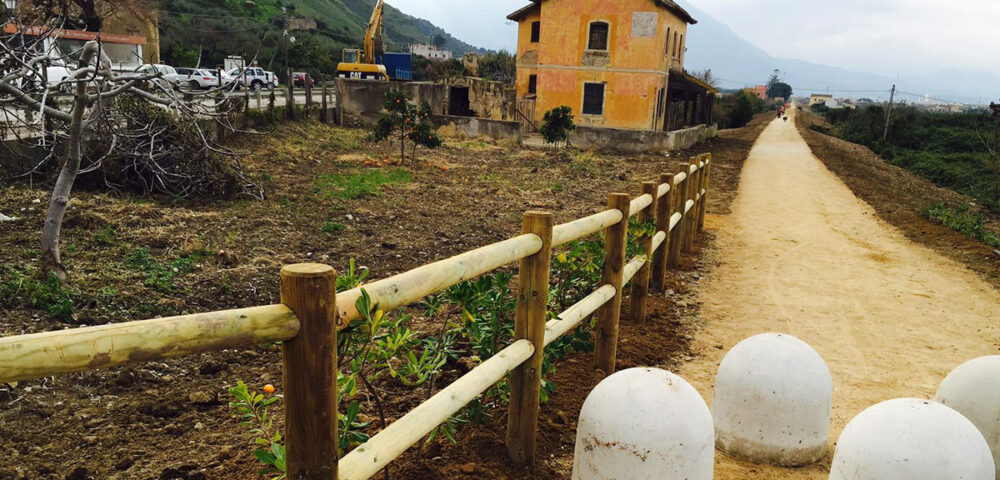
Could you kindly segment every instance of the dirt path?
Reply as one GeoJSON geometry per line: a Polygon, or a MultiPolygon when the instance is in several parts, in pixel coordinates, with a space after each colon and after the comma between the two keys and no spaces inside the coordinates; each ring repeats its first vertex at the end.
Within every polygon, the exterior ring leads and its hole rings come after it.
{"type": "Polygon", "coordinates": [[[812,345],[825,358],[834,379],[834,406],[829,452],[821,465],[799,469],[783,469],[751,464],[717,454],[716,479],[827,478],[834,442],[847,422],[864,408],[889,398],[932,396],[943,377],[958,364],[975,357],[997,353],[1000,342],[1000,294],[965,267],[905,238],[899,231],[878,219],[872,208],[861,201],[813,155],[791,121],[772,123],[759,138],[746,162],[731,216],[709,217],[707,227],[718,231],[713,260],[718,264],[700,294],[705,325],[694,341],[695,358],[678,372],[694,384],[710,403],[717,366],[725,353],[739,341],[755,334],[776,331],[793,334],[812,345]]]}

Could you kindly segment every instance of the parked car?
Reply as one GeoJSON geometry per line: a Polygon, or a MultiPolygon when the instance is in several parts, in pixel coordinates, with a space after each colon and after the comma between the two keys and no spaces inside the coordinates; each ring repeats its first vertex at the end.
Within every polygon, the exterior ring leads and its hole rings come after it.
{"type": "Polygon", "coordinates": [[[173,67],[167,65],[157,64],[145,64],[137,68],[133,73],[136,76],[147,76],[155,73],[159,73],[160,77],[151,80],[147,80],[145,85],[148,89],[152,85],[157,85],[162,88],[167,89],[177,88],[181,81],[181,77],[173,67]]]}
{"type": "MultiPolygon", "coordinates": [[[[305,87],[305,81],[307,74],[303,72],[293,72],[293,83],[295,87],[305,87]]],[[[309,76],[309,83],[310,87],[315,86],[315,79],[309,76]]]]}
{"type": "Polygon", "coordinates": [[[207,69],[181,68],[176,68],[180,86],[185,86],[192,90],[205,89],[211,88],[219,86],[219,78],[216,71],[207,69]]]}
{"type": "Polygon", "coordinates": [[[241,87],[248,87],[254,90],[259,90],[264,88],[273,89],[278,86],[278,79],[274,73],[266,71],[259,67],[249,67],[244,70],[240,68],[235,68],[225,73],[224,80],[225,84],[235,83],[241,87]]]}

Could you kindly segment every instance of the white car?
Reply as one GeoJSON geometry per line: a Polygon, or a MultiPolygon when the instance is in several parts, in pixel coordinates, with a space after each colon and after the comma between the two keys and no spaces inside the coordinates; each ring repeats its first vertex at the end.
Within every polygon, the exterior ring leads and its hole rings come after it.
{"type": "Polygon", "coordinates": [[[237,68],[232,69],[224,75],[223,79],[225,84],[235,83],[241,87],[245,87],[244,80],[252,90],[259,90],[264,88],[271,89],[277,88],[278,84],[278,79],[274,73],[266,71],[259,67],[250,67],[245,69],[237,68]]]}
{"type": "Polygon", "coordinates": [[[176,68],[180,87],[186,87],[192,90],[215,88],[219,86],[219,78],[216,71],[207,69],[181,68],[176,68]]]}

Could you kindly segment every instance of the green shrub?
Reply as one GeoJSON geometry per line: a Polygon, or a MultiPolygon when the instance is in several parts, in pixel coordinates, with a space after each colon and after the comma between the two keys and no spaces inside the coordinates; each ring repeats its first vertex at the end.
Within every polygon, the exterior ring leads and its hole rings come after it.
{"type": "Polygon", "coordinates": [[[569,132],[575,130],[574,116],[570,107],[566,106],[560,106],[545,113],[539,131],[547,143],[554,144],[561,142],[568,142],[569,138],[569,132]]]}
{"type": "Polygon", "coordinates": [[[407,140],[419,146],[434,149],[442,145],[443,141],[434,130],[429,118],[431,114],[431,109],[428,103],[424,102],[418,107],[412,103],[405,93],[398,90],[391,90],[386,94],[382,114],[372,132],[371,139],[376,142],[399,137],[400,143],[400,161],[406,161],[406,144],[407,140]]]}

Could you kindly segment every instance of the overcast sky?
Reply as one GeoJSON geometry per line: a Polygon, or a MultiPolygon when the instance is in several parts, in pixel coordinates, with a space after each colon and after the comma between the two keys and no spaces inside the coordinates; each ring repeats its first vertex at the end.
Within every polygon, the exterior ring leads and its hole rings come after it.
{"type": "MultiPolygon", "coordinates": [[[[926,73],[953,68],[988,71],[1000,75],[1000,0],[687,0],[693,5],[731,27],[738,34],[776,57],[797,59],[889,76],[926,73]]],[[[477,46],[493,49],[516,49],[515,26],[504,17],[526,4],[528,0],[388,0],[392,5],[412,15],[428,19],[458,38],[477,46]]]]}

